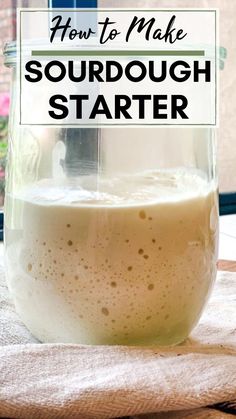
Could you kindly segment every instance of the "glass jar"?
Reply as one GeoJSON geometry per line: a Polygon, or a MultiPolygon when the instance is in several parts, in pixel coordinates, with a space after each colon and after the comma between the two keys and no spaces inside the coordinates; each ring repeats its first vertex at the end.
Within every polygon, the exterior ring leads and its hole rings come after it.
{"type": "Polygon", "coordinates": [[[16,76],[15,53],[14,46],[8,45],[5,52],[6,63],[13,67],[11,110],[9,129],[9,147],[5,212],[5,249],[8,285],[18,313],[33,335],[43,342],[70,342],[84,344],[177,344],[187,337],[199,319],[215,279],[218,238],[218,202],[215,157],[215,130],[207,128],[124,128],[88,129],[36,126],[20,126],[18,119],[19,81],[16,76]]]}

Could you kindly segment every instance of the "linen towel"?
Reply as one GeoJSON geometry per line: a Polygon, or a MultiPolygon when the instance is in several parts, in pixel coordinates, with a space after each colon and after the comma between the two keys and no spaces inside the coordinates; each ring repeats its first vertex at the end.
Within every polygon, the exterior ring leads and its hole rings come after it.
{"type": "Polygon", "coordinates": [[[233,417],[233,401],[236,397],[236,333],[235,328],[236,306],[236,274],[219,272],[212,296],[201,320],[187,341],[175,347],[158,347],[144,348],[140,347],[92,346],[61,344],[41,344],[32,336],[19,319],[9,298],[4,276],[4,268],[0,268],[0,418],[47,419],[53,418],[88,419],[116,418],[128,416],[133,419],[178,419],[187,418],[191,419],[224,418],[233,417]],[[232,401],[232,408],[227,404],[229,414],[208,406],[225,407],[222,403],[232,401]]]}

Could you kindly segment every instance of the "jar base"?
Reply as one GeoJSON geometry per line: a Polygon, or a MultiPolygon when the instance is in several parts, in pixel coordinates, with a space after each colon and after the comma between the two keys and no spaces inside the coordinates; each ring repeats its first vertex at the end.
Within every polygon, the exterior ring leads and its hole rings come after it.
{"type": "Polygon", "coordinates": [[[185,334],[165,337],[157,337],[153,336],[149,338],[129,339],[123,339],[121,338],[116,340],[107,338],[96,338],[88,340],[81,339],[77,338],[67,338],[69,337],[61,338],[55,338],[47,336],[47,337],[42,333],[37,333],[30,327],[27,324],[26,326],[31,333],[40,343],[69,344],[73,344],[93,346],[137,346],[141,347],[160,346],[175,346],[181,344],[189,337],[189,333],[185,334]]]}

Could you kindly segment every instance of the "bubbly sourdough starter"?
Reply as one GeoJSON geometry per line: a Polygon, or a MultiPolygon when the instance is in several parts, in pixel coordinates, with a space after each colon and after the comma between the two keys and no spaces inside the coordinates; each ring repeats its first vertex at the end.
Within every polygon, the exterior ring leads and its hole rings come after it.
{"type": "MultiPolygon", "coordinates": [[[[73,183],[56,187],[51,180],[43,180],[27,191],[18,200],[23,209],[22,232],[12,230],[8,232],[7,262],[9,284],[18,311],[26,325],[37,338],[45,342],[73,342],[87,344],[143,344],[147,343],[172,344],[185,339],[199,318],[215,276],[217,225],[217,200],[215,191],[200,176],[179,171],[146,173],[99,182],[99,192],[91,192],[73,183]]],[[[84,183],[88,185],[91,180],[85,178],[84,183]]]]}

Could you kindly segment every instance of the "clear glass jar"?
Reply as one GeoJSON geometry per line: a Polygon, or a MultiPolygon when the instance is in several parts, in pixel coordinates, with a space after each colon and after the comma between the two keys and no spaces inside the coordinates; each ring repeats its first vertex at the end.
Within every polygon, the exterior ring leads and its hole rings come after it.
{"type": "Polygon", "coordinates": [[[215,157],[215,130],[207,128],[141,128],[73,129],[38,126],[20,126],[17,117],[19,80],[17,80],[13,46],[9,45],[5,52],[7,64],[13,66],[13,73],[5,211],[5,249],[8,284],[18,313],[28,328],[42,342],[69,342],[85,344],[175,344],[185,340],[199,319],[215,278],[218,240],[218,202],[215,157]]]}

